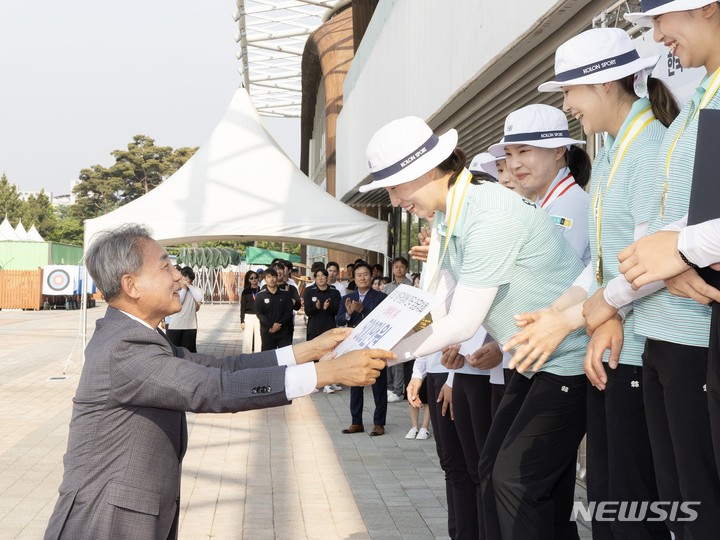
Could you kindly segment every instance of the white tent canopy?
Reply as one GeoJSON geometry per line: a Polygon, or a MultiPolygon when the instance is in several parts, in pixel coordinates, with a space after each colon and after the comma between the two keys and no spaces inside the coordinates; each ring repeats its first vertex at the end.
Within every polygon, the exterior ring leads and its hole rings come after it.
{"type": "Polygon", "coordinates": [[[44,240],[37,230],[34,224],[33,224],[31,228],[27,232],[28,239],[31,241],[42,242],[44,242],[44,240]]]}
{"type": "Polygon", "coordinates": [[[362,253],[366,250],[385,253],[387,245],[387,224],[357,211],[337,200],[307,178],[284,153],[264,127],[245,90],[241,87],[236,92],[223,118],[212,133],[209,139],[183,167],[151,192],[114,211],[85,223],[85,249],[89,246],[93,235],[99,231],[132,222],[143,223],[151,227],[154,238],[165,245],[216,240],[283,240],[362,253]]]}
{"type": "Polygon", "coordinates": [[[27,232],[24,227],[21,220],[20,220],[17,225],[15,229],[15,232],[17,236],[20,241],[29,241],[30,239],[27,232]]]}
{"type": "Polygon", "coordinates": [[[0,240],[15,241],[20,240],[15,232],[15,231],[6,217],[5,218],[0,225],[0,240]]]}

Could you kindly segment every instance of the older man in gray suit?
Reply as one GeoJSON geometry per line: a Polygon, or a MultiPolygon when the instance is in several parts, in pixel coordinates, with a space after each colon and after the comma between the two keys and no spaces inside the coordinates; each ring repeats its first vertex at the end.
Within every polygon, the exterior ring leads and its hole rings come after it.
{"type": "Polygon", "coordinates": [[[165,249],[150,237],[148,229],[138,225],[129,225],[102,234],[86,253],[86,266],[109,305],[86,349],[86,359],[75,398],[60,494],[45,535],[45,539],[171,539],[177,537],[181,466],[187,443],[186,412],[231,412],[284,405],[290,400],[332,383],[360,386],[374,383],[391,352],[375,350],[356,351],[330,361],[313,364],[348,334],[340,330],[331,331],[310,342],[273,351],[218,359],[174,347],[157,328],[163,317],[181,310],[179,294],[181,274],[173,266],[165,249]]]}

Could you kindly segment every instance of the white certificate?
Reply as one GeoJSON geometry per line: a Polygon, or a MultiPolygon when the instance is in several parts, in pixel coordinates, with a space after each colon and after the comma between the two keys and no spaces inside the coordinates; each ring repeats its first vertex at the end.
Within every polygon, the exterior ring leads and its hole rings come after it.
{"type": "Polygon", "coordinates": [[[418,288],[403,284],[399,286],[353,329],[352,334],[336,347],[333,355],[337,356],[353,350],[362,349],[378,349],[391,350],[435,306],[436,300],[433,295],[418,288]]]}

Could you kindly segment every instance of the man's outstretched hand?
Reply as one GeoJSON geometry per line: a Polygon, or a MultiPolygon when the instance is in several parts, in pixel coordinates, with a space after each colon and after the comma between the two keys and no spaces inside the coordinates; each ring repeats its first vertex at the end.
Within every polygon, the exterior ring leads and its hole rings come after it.
{"type": "Polygon", "coordinates": [[[349,386],[362,386],[374,384],[382,370],[386,365],[386,360],[396,358],[392,352],[379,349],[361,349],[348,352],[330,361],[320,362],[315,365],[317,377],[317,389],[332,384],[343,384],[349,386]]]}
{"type": "MultiPolygon", "coordinates": [[[[352,332],[352,328],[336,328],[327,331],[312,340],[293,345],[293,352],[297,364],[302,364],[309,361],[318,360],[324,356],[329,354],[336,346],[347,338],[352,332]]],[[[325,360],[331,358],[329,355],[325,360]]]]}

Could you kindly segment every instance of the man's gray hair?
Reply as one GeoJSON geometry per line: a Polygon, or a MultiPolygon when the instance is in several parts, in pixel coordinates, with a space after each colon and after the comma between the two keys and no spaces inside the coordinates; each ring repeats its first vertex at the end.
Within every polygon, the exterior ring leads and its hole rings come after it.
{"type": "Polygon", "coordinates": [[[110,302],[121,294],[121,279],[123,275],[133,273],[137,274],[142,270],[143,262],[142,245],[144,241],[152,239],[150,231],[146,226],[138,224],[126,224],[116,229],[103,231],[95,236],[92,243],[85,256],[85,263],[89,273],[100,291],[104,294],[105,300],[110,302]]]}

